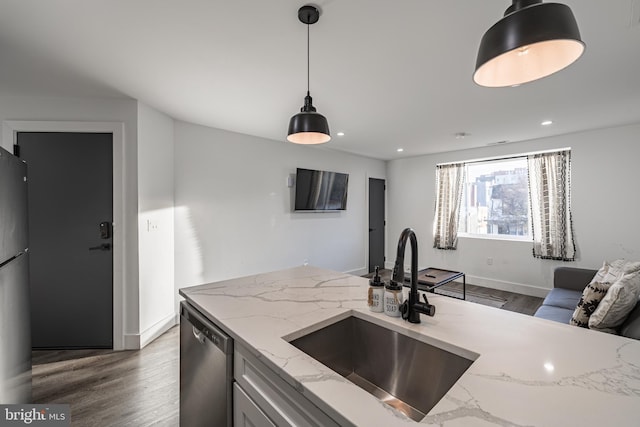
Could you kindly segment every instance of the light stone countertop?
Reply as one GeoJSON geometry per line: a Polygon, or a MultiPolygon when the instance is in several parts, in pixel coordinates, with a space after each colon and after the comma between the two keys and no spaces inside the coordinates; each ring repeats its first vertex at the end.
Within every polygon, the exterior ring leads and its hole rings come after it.
{"type": "Polygon", "coordinates": [[[368,279],[309,266],[305,266],[181,289],[179,293],[198,309],[329,415],[333,411],[357,426],[489,426],[640,426],[640,341],[588,330],[429,293],[429,301],[437,307],[434,318],[421,315],[422,323],[416,325],[369,310],[366,304],[368,279]],[[477,359],[433,409],[419,424],[390,407],[291,345],[288,341],[348,316],[353,315],[463,356],[477,359]]]}

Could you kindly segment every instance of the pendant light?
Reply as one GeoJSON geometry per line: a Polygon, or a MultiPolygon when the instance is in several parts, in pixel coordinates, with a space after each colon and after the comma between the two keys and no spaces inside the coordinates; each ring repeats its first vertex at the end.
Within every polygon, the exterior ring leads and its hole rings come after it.
{"type": "Polygon", "coordinates": [[[298,10],[298,17],[301,22],[307,25],[307,94],[304,100],[304,104],[299,113],[292,117],[289,124],[287,140],[293,143],[300,144],[320,144],[328,142],[331,139],[327,119],[322,115],[316,112],[316,108],[312,104],[312,100],[309,89],[309,26],[317,22],[320,14],[316,7],[309,5],[305,5],[298,10]]]}
{"type": "Polygon", "coordinates": [[[482,38],[478,53],[475,72],[473,78],[478,85],[490,87],[498,87],[515,86],[545,77],[563,69],[578,59],[583,53],[585,46],[581,39],[575,18],[570,8],[564,4],[554,3],[544,3],[540,0],[513,0],[512,4],[505,12],[504,17],[489,29],[482,38]]]}

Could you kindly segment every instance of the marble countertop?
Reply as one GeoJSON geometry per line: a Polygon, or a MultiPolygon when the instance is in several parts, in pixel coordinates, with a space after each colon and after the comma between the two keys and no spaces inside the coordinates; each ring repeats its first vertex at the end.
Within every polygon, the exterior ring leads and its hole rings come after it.
{"type": "Polygon", "coordinates": [[[409,426],[413,425],[456,426],[640,426],[640,341],[575,327],[429,293],[429,301],[437,307],[435,317],[421,316],[422,324],[413,324],[370,311],[366,304],[368,279],[309,266],[305,266],[181,289],[180,294],[249,350],[253,352],[280,376],[299,390],[319,407],[333,411],[358,426],[409,426]],[[478,358],[422,421],[416,422],[388,406],[291,345],[288,341],[348,316],[353,315],[463,356],[478,358]]]}

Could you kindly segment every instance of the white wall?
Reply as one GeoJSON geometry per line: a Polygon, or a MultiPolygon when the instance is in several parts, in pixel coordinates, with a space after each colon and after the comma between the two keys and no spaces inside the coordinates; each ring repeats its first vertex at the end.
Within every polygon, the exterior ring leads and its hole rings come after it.
{"type": "Polygon", "coordinates": [[[2,95],[0,99],[0,118],[3,122],[3,135],[2,146],[11,152],[13,142],[10,128],[6,126],[6,121],[29,121],[38,122],[43,126],[42,131],[46,131],[46,122],[51,122],[53,131],[56,127],[55,122],[118,122],[124,124],[124,146],[120,157],[114,158],[114,171],[121,175],[121,188],[114,188],[114,196],[118,197],[113,206],[122,210],[123,223],[116,223],[126,240],[121,245],[114,241],[114,257],[121,259],[122,271],[113,272],[122,278],[123,295],[120,301],[116,300],[114,304],[121,306],[124,313],[123,319],[114,319],[114,326],[118,329],[121,325],[122,331],[115,339],[114,344],[117,349],[122,345],[123,335],[139,332],[138,279],[137,210],[137,104],[135,100],[106,98],[102,99],[22,96],[2,95]],[[123,251],[115,253],[121,246],[123,251]]]}
{"type": "Polygon", "coordinates": [[[138,236],[139,258],[139,348],[143,347],[177,322],[174,310],[176,296],[174,285],[174,156],[173,144],[174,130],[173,119],[138,101],[138,236]]]}
{"type": "Polygon", "coordinates": [[[306,261],[310,264],[340,271],[362,272],[367,268],[368,236],[367,184],[369,177],[385,178],[385,162],[315,147],[304,147],[176,121],[175,128],[175,246],[176,288],[301,265],[306,261]],[[292,188],[287,188],[287,178],[297,167],[328,170],[349,173],[348,210],[338,213],[291,213],[292,188]]]}
{"type": "Polygon", "coordinates": [[[640,157],[640,124],[477,149],[451,152],[406,159],[390,161],[387,168],[388,232],[387,259],[389,268],[393,265],[398,235],[406,227],[412,227],[416,231],[419,244],[419,267],[441,267],[465,272],[469,283],[541,296],[552,286],[552,271],[558,265],[588,268],[599,268],[604,260],[621,258],[640,260],[640,199],[637,187],[640,182],[640,169],[637,164],[640,157]],[[565,147],[572,147],[572,210],[576,244],[579,249],[575,263],[533,259],[531,243],[459,237],[458,251],[433,250],[433,227],[435,199],[435,166],[440,163],[523,153],[565,147]],[[486,258],[493,257],[493,265],[487,265],[486,258]]]}

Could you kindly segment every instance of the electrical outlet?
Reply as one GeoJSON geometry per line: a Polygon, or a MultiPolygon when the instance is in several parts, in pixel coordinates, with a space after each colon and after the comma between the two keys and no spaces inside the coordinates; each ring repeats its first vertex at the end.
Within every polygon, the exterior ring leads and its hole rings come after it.
{"type": "Polygon", "coordinates": [[[487,265],[493,265],[493,259],[492,257],[488,257],[486,260],[487,265]]]}

